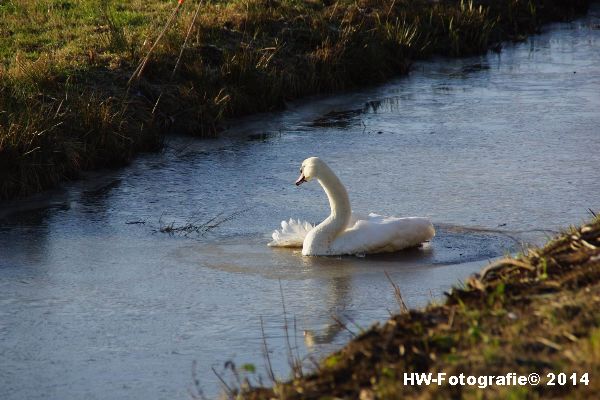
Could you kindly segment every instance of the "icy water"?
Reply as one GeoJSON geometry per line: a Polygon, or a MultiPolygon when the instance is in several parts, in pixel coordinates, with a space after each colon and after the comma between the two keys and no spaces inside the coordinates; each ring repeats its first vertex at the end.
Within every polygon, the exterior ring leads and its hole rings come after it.
{"type": "Polygon", "coordinates": [[[193,362],[201,388],[211,397],[220,391],[212,367],[222,372],[225,360],[253,364],[266,382],[261,317],[270,357],[279,378],[288,374],[281,290],[284,297],[291,344],[303,358],[318,357],[342,345],[351,335],[334,321],[343,320],[353,332],[385,318],[398,308],[384,270],[398,283],[409,307],[422,306],[503,253],[517,250],[519,241],[541,242],[550,231],[589,218],[588,208],[599,210],[600,112],[600,9],[596,6],[589,17],[573,23],[552,25],[541,35],[481,57],[419,64],[410,76],[376,88],[334,97],[311,99],[290,106],[288,111],[255,117],[236,124],[218,140],[171,139],[165,153],[141,156],[129,168],[103,173],[23,201],[0,204],[0,399],[184,399],[192,385],[193,362]],[[386,257],[303,258],[298,252],[267,248],[270,233],[283,218],[300,218],[315,222],[327,215],[327,200],[316,183],[293,186],[302,159],[315,154],[324,158],[346,184],[355,210],[400,216],[425,215],[433,220],[439,235],[426,247],[386,257]],[[201,234],[169,235],[158,230],[173,223],[174,228],[190,223],[204,228],[201,234]]]}

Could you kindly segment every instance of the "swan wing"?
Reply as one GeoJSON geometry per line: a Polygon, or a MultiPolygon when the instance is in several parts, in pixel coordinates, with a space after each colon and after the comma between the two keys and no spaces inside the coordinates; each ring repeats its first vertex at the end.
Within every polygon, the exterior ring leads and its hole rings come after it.
{"type": "Polygon", "coordinates": [[[429,219],[421,217],[409,217],[405,218],[387,217],[371,213],[367,218],[355,220],[354,224],[336,238],[332,245],[332,254],[359,254],[391,252],[417,246],[434,237],[435,231],[429,219]]]}
{"type": "Polygon", "coordinates": [[[313,229],[313,225],[305,221],[291,219],[288,221],[281,221],[281,230],[275,230],[272,234],[272,241],[267,245],[271,247],[302,247],[304,240],[309,231],[313,229]]]}
{"type": "Polygon", "coordinates": [[[351,215],[348,222],[347,226],[347,230],[353,227],[358,221],[363,220],[367,220],[373,216],[373,217],[378,216],[376,217],[381,217],[378,215],[373,213],[367,214],[359,212],[351,211],[351,215]]]}

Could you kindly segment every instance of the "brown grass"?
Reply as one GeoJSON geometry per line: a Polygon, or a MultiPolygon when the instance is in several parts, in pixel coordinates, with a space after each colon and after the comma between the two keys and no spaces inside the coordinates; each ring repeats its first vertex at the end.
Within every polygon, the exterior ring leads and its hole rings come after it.
{"type": "Polygon", "coordinates": [[[197,3],[189,0],[175,13],[176,2],[161,1],[59,0],[0,2],[0,199],[22,196],[52,186],[61,180],[75,178],[80,170],[126,164],[136,152],[160,148],[161,136],[170,129],[203,137],[217,135],[223,119],[281,108],[285,101],[309,94],[324,93],[379,82],[393,75],[407,73],[413,60],[437,54],[459,56],[480,53],[504,40],[534,32],[543,21],[567,18],[587,8],[588,1],[532,0],[471,1],[383,0],[302,1],[298,0],[236,0],[202,3],[196,17],[197,3]],[[145,58],[144,69],[133,74],[145,58]]]}

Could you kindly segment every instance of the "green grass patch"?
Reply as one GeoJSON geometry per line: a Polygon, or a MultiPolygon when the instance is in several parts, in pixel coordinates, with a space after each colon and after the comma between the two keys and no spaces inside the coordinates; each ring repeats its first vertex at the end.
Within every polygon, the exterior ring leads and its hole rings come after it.
{"type": "Polygon", "coordinates": [[[153,46],[178,3],[164,0],[118,2],[111,0],[9,0],[0,2],[0,182],[0,199],[22,196],[47,188],[63,180],[77,177],[80,170],[126,164],[136,152],[159,148],[162,135],[172,129],[202,137],[217,135],[222,119],[281,108],[286,100],[380,82],[392,76],[406,73],[414,60],[435,55],[461,56],[481,53],[504,40],[515,39],[536,31],[541,22],[566,18],[586,9],[588,1],[531,0],[469,1],[383,0],[239,0],[202,2],[196,16],[196,1],[187,0],[178,10],[157,46],[153,46]],[[129,80],[145,56],[146,62],[138,79],[129,80]]]}

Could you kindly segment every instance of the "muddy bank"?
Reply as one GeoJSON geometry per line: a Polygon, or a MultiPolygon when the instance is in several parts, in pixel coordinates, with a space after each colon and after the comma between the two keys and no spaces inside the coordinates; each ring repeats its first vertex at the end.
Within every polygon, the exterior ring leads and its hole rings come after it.
{"type": "Polygon", "coordinates": [[[277,383],[270,389],[254,389],[241,394],[246,399],[387,398],[541,398],[551,397],[586,398],[600,391],[600,317],[597,311],[600,306],[600,218],[591,223],[568,230],[550,241],[542,248],[530,248],[524,256],[503,259],[487,267],[467,281],[465,288],[454,288],[442,305],[431,305],[425,309],[401,313],[359,335],[341,350],[325,358],[317,367],[314,373],[283,383],[277,383]],[[413,372],[454,375],[505,375],[511,372],[522,375],[539,374],[542,381],[537,385],[493,385],[483,389],[473,385],[403,385],[404,374],[413,372]],[[568,378],[567,383],[559,384],[556,377],[563,372],[568,378]]]}

